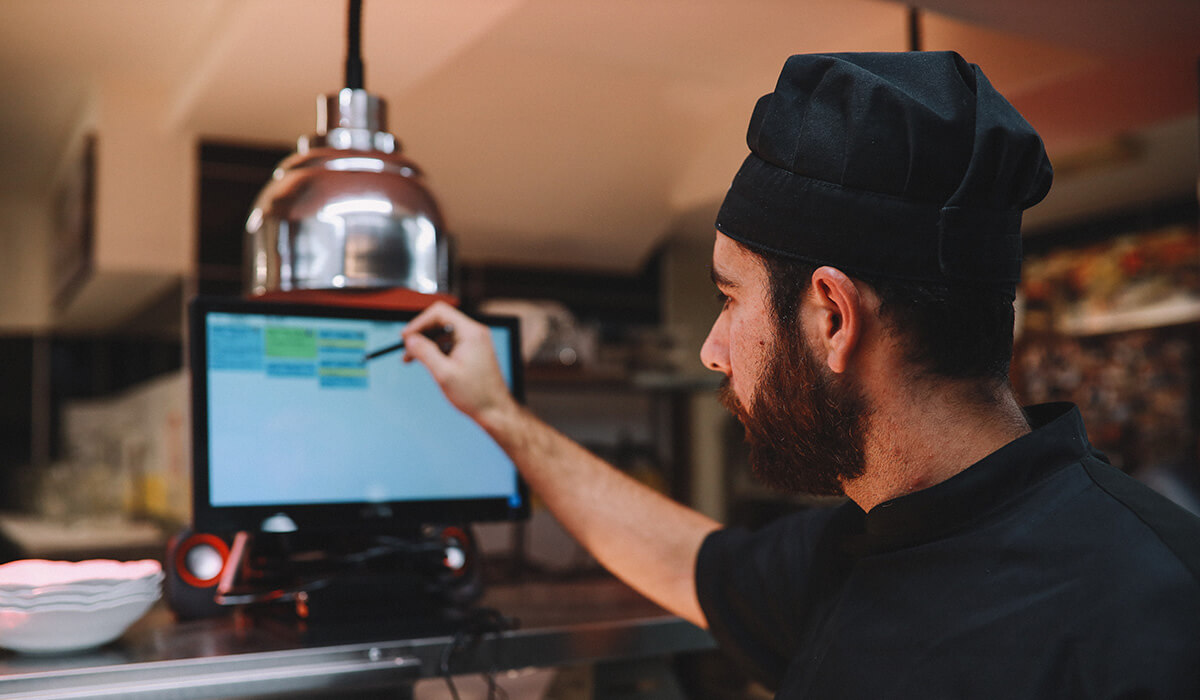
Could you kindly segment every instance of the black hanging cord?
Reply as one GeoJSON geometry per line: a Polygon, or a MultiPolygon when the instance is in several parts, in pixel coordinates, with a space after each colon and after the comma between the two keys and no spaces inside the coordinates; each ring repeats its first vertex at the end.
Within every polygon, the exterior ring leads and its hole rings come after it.
{"type": "Polygon", "coordinates": [[[345,87],[352,89],[363,89],[364,75],[364,67],[361,54],[361,22],[362,0],[349,0],[347,54],[345,68],[345,87]]]}
{"type": "Polygon", "coordinates": [[[921,13],[920,9],[914,6],[908,6],[908,51],[922,51],[923,47],[921,19],[921,13]]]}

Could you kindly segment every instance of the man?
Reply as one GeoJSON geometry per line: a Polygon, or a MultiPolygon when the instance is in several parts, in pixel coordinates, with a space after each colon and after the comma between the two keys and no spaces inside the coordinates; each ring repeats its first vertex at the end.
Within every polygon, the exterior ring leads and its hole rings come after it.
{"type": "Polygon", "coordinates": [[[751,153],[737,174],[718,216],[711,274],[726,302],[701,351],[701,361],[727,378],[721,397],[746,428],[753,466],[764,479],[788,489],[848,495],[845,506],[788,516],[756,533],[728,529],[633,482],[521,409],[505,391],[484,330],[446,305],[432,307],[406,332],[410,358],[424,362],[452,402],[493,435],[563,524],[608,568],[661,605],[710,631],[752,673],[784,698],[933,698],[1200,697],[1200,522],[1113,469],[1088,444],[1077,410],[1066,404],[1019,409],[1008,385],[1015,287],[1020,274],[1020,213],[1046,195],[1052,174],[1039,137],[977,69],[953,53],[797,55],[787,61],[774,92],[758,101],[747,135],[751,153]],[[416,331],[446,322],[455,325],[459,343],[445,356],[416,331]]]}

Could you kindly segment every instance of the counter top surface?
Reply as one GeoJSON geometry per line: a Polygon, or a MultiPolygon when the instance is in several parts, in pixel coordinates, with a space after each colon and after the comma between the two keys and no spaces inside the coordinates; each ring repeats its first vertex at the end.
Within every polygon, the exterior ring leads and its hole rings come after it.
{"type": "Polygon", "coordinates": [[[0,651],[0,695],[9,698],[212,698],[398,684],[438,675],[650,657],[713,648],[709,634],[668,613],[615,580],[495,586],[487,592],[480,604],[520,622],[515,629],[469,637],[448,627],[434,632],[406,629],[403,620],[307,631],[293,624],[245,616],[178,622],[164,606],[157,606],[118,641],[94,651],[60,656],[32,656],[0,651]]]}

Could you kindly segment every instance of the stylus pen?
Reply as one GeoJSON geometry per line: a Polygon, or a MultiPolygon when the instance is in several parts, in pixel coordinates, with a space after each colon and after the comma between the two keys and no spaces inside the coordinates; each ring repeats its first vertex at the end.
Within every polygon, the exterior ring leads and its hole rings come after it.
{"type": "MultiPolygon", "coordinates": [[[[436,342],[443,353],[447,353],[453,345],[453,326],[447,325],[440,327],[436,327],[424,330],[422,334],[436,342]]],[[[373,351],[364,355],[364,362],[401,350],[405,349],[405,341],[401,340],[396,343],[373,351]]]]}

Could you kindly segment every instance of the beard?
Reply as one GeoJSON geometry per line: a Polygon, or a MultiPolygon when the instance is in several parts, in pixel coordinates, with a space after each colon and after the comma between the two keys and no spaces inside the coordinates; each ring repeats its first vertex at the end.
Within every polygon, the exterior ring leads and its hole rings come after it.
{"type": "Polygon", "coordinates": [[[781,343],[777,332],[774,352],[768,361],[747,411],[725,379],[720,391],[720,401],[743,425],[748,446],[750,466],[756,477],[770,487],[789,492],[817,495],[844,495],[843,482],[861,476],[865,470],[864,435],[869,412],[864,398],[858,386],[827,371],[816,359],[800,333],[791,334],[799,340],[781,343]]]}

